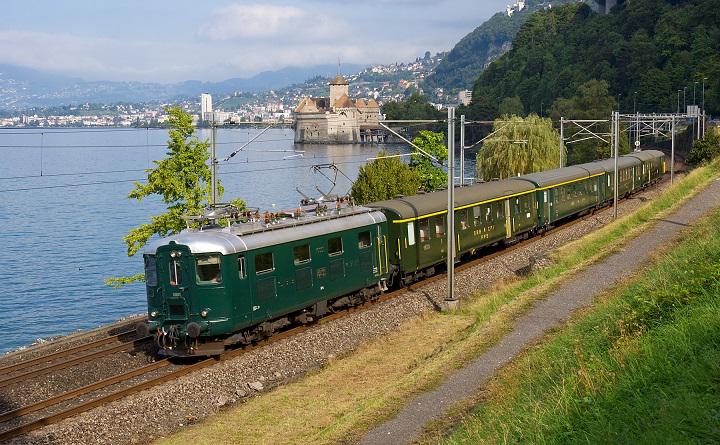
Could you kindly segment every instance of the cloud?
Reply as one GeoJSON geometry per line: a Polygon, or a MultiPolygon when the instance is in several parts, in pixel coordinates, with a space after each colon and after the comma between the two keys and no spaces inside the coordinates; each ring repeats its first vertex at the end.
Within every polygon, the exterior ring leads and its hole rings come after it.
{"type": "Polygon", "coordinates": [[[287,6],[263,4],[251,4],[247,5],[233,4],[218,9],[213,12],[209,21],[200,28],[199,35],[210,40],[219,41],[242,40],[256,40],[276,38],[291,38],[305,41],[329,37],[338,30],[335,24],[341,21],[324,14],[303,10],[293,6],[287,6]]]}

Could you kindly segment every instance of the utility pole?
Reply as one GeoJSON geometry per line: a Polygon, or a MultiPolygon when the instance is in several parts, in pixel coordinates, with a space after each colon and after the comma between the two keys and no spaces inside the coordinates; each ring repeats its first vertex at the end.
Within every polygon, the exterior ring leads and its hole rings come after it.
{"type": "Polygon", "coordinates": [[[615,220],[618,216],[619,182],[618,172],[619,152],[619,133],[620,113],[616,111],[613,116],[613,136],[614,154],[614,201],[613,205],[614,211],[613,210],[615,220]]]}
{"type": "Polygon", "coordinates": [[[677,108],[676,113],[679,114],[680,112],[680,92],[683,90],[678,89],[677,102],[677,108]]]}
{"type": "Polygon", "coordinates": [[[670,171],[671,185],[674,181],[674,176],[675,154],[675,134],[676,130],[675,121],[675,116],[673,115],[671,119],[671,152],[670,171]]]}
{"type": "Polygon", "coordinates": [[[446,260],[447,268],[447,295],[444,303],[444,308],[451,311],[457,309],[459,303],[454,294],[454,270],[455,248],[454,209],[454,131],[455,111],[455,107],[448,107],[448,132],[447,137],[448,159],[448,183],[447,228],[446,232],[447,240],[447,256],[446,260]]]}
{"type": "Polygon", "coordinates": [[[683,90],[683,114],[687,113],[686,95],[686,93],[687,87],[684,87],[683,90]]]}
{"type": "Polygon", "coordinates": [[[706,125],[705,103],[705,82],[707,79],[707,77],[703,77],[702,82],[702,136],[703,140],[705,139],[706,125]]]}
{"type": "Polygon", "coordinates": [[[460,120],[460,186],[464,186],[465,176],[465,115],[461,115],[460,120]]]}
{"type": "Polygon", "coordinates": [[[636,113],[636,127],[635,131],[636,135],[636,149],[634,150],[639,150],[640,146],[639,141],[640,143],[640,120],[639,113],[636,113]]]}
{"type": "Polygon", "coordinates": [[[560,141],[559,168],[563,168],[563,162],[564,140],[564,117],[561,116],[560,121],[560,141]]]}
{"type": "Polygon", "coordinates": [[[216,145],[216,130],[215,117],[215,113],[213,110],[212,114],[211,129],[211,205],[214,206],[217,201],[217,168],[216,145]]]}

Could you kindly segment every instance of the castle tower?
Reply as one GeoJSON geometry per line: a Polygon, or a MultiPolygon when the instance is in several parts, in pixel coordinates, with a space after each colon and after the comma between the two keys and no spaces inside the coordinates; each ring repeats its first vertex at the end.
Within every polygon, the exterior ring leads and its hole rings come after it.
{"type": "Polygon", "coordinates": [[[330,106],[334,107],[337,100],[344,95],[349,96],[349,85],[346,79],[342,75],[338,74],[330,83],[330,106]]]}

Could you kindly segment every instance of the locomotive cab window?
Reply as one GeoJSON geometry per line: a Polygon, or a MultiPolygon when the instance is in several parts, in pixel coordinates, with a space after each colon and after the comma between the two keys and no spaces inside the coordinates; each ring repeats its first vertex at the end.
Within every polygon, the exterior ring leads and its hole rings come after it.
{"type": "Polygon", "coordinates": [[[255,256],[255,264],[256,274],[261,274],[270,272],[274,270],[274,264],[273,255],[272,251],[267,253],[259,254],[255,256]]]}
{"type": "Polygon", "coordinates": [[[304,264],[310,262],[310,252],[309,245],[306,244],[301,246],[297,246],[293,248],[293,252],[294,264],[297,265],[304,264]]]}
{"type": "Polygon", "coordinates": [[[196,276],[198,284],[213,284],[222,282],[220,263],[220,255],[198,255],[196,258],[196,276]]]}
{"type": "Polygon", "coordinates": [[[328,255],[331,256],[339,255],[343,253],[342,237],[336,237],[328,239],[328,255]]]}
{"type": "Polygon", "coordinates": [[[371,246],[371,241],[370,232],[368,231],[363,231],[365,232],[360,232],[358,235],[358,247],[362,249],[366,248],[371,246]]]}
{"type": "Polygon", "coordinates": [[[154,255],[145,255],[144,257],[146,282],[147,286],[153,287],[157,286],[157,273],[155,257],[154,255]]]}
{"type": "Polygon", "coordinates": [[[242,256],[239,256],[237,261],[238,269],[238,275],[240,279],[244,279],[246,277],[245,264],[245,257],[241,255],[242,256]]]}
{"type": "Polygon", "coordinates": [[[172,257],[170,260],[169,268],[170,272],[170,284],[174,286],[181,285],[183,281],[181,263],[179,259],[172,257]]]}

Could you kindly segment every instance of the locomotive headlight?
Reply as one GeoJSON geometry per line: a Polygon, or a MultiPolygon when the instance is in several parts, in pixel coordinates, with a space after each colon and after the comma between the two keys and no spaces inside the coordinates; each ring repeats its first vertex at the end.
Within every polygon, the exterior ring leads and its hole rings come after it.
{"type": "Polygon", "coordinates": [[[200,313],[200,314],[202,318],[206,318],[208,316],[209,310],[207,309],[203,309],[200,313]]]}
{"type": "Polygon", "coordinates": [[[171,252],[170,256],[173,258],[175,258],[177,256],[176,252],[171,252]]]}
{"type": "Polygon", "coordinates": [[[158,316],[158,312],[157,311],[153,311],[150,313],[150,317],[153,318],[157,317],[158,316]]]}

